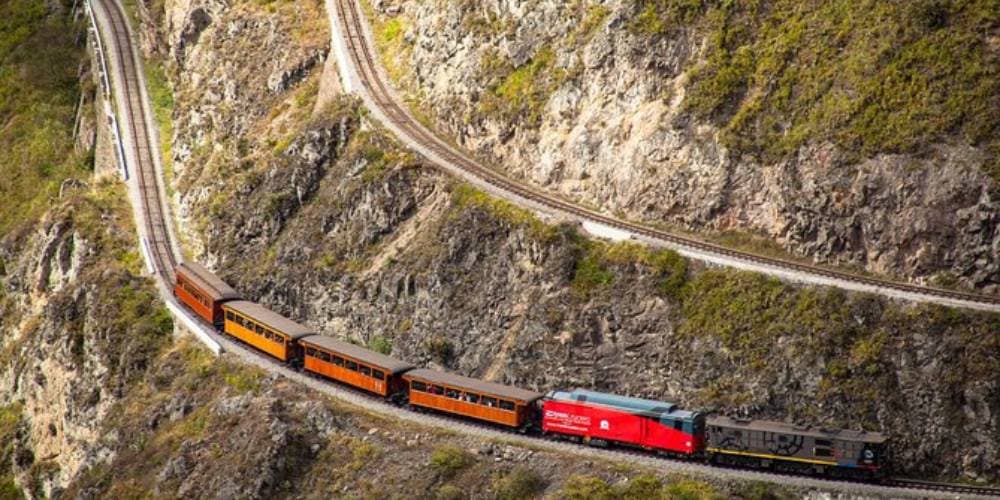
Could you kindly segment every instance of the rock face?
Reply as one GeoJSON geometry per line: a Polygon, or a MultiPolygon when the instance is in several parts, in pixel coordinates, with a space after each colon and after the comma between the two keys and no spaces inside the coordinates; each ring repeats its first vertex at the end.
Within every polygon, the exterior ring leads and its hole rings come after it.
{"type": "MultiPolygon", "coordinates": [[[[637,30],[645,11],[678,2],[611,1],[607,2],[495,2],[485,6],[475,2],[438,2],[423,0],[384,0],[372,2],[379,19],[375,37],[382,42],[384,59],[409,95],[441,129],[465,147],[517,176],[595,207],[636,220],[668,224],[712,234],[734,230],[763,236],[790,252],[823,262],[860,267],[875,273],[949,285],[958,284],[991,294],[1000,293],[1000,204],[997,182],[980,168],[997,159],[985,149],[947,140],[930,145],[918,154],[895,154],[889,149],[861,156],[819,135],[780,159],[765,159],[733,149],[728,144],[755,137],[721,138],[730,132],[692,114],[687,97],[715,42],[695,26],[678,26],[655,36],[637,30]]],[[[751,97],[735,103],[752,109],[751,97]]],[[[765,28],[740,20],[751,30],[765,28]]],[[[794,71],[779,76],[796,79],[794,71]]],[[[676,22],[664,14],[662,23],[676,22]]]]}
{"type": "MultiPolygon", "coordinates": [[[[289,39],[290,19],[305,3],[271,14],[244,3],[222,12],[205,1],[170,10],[166,48],[175,64],[177,198],[194,258],[209,264],[246,295],[323,332],[378,348],[410,361],[541,390],[577,386],[678,401],[682,405],[744,415],[886,431],[895,440],[897,464],[904,473],[996,479],[1000,473],[995,441],[999,368],[994,358],[1000,326],[994,316],[907,305],[827,290],[795,288],[757,276],[695,267],[673,254],[589,241],[571,227],[548,225],[525,212],[453,182],[401,150],[368,121],[354,100],[316,95],[325,87],[316,56],[326,47],[289,39]],[[200,26],[197,41],[180,42],[190,23],[200,26]],[[203,8],[212,22],[203,26],[189,15],[203,8]]],[[[907,243],[903,250],[935,261],[922,264],[929,270],[945,259],[968,259],[969,246],[925,246],[923,236],[935,231],[987,244],[977,236],[997,231],[988,193],[965,184],[981,177],[969,159],[966,177],[951,175],[976,151],[951,149],[952,171],[889,156],[835,169],[837,151],[812,148],[797,161],[753,168],[729,158],[704,127],[646,130],[653,121],[633,113],[640,109],[657,116],[676,112],[668,102],[641,103],[664,79],[601,62],[643,66],[661,51],[633,51],[618,41],[619,57],[592,55],[594,72],[624,80],[611,94],[597,84],[583,94],[612,103],[578,112],[592,114],[594,127],[626,127],[632,133],[576,130],[574,151],[586,152],[591,181],[574,183],[577,196],[607,189],[607,207],[640,193],[634,186],[684,191],[669,213],[695,221],[752,220],[758,211],[771,213],[818,252],[867,260],[871,235],[907,243]],[[944,227],[940,197],[962,200],[962,236],[944,227]],[[671,167],[641,172],[612,166],[641,152],[671,167]],[[897,224],[903,211],[928,223],[897,224]],[[736,194],[759,202],[731,203],[736,194]],[[934,193],[929,203],[913,192],[934,193]],[[851,227],[849,239],[836,226],[851,227]]],[[[442,26],[433,37],[420,27],[406,33],[425,57],[439,52],[438,37],[454,35],[468,45],[439,70],[460,72],[473,50],[443,13],[425,11],[442,26]]],[[[553,166],[552,179],[578,178],[565,173],[584,166],[554,154],[532,164],[553,166]]],[[[507,129],[509,155],[538,152],[525,130],[507,129]]],[[[544,2],[540,9],[518,11],[540,30],[558,9],[544,2]]],[[[530,59],[533,48],[521,34],[507,42],[513,58],[530,59]]],[[[663,43],[681,58],[694,56],[698,44],[663,43]]],[[[600,29],[584,55],[614,41],[600,29]]],[[[459,133],[462,140],[502,147],[488,138],[459,133]]],[[[898,271],[901,253],[880,256],[898,271]]],[[[470,84],[456,75],[456,96],[470,84]]],[[[546,110],[556,105],[567,90],[556,91],[546,110]]],[[[499,127],[498,121],[484,118],[476,127],[499,127]]]]}

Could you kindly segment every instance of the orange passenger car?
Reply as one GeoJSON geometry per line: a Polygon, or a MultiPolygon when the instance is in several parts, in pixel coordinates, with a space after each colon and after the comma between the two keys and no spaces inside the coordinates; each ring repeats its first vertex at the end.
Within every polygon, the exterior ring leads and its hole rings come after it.
{"type": "Polygon", "coordinates": [[[535,407],[534,402],[541,398],[541,394],[518,388],[447,373],[426,369],[415,369],[404,374],[402,378],[409,384],[409,399],[410,405],[468,417],[514,428],[523,428],[531,421],[535,407]]]}
{"type": "Polygon", "coordinates": [[[222,304],[228,301],[241,299],[239,293],[203,266],[195,262],[186,262],[178,265],[175,272],[175,277],[174,295],[185,305],[206,321],[218,327],[222,325],[223,319],[222,304]]]}
{"type": "Polygon", "coordinates": [[[296,357],[297,340],[305,336],[316,334],[313,330],[272,311],[256,303],[247,301],[232,301],[222,305],[225,315],[224,332],[282,361],[287,361],[296,357]]]}
{"type": "Polygon", "coordinates": [[[386,397],[390,396],[405,389],[405,383],[398,375],[414,368],[412,364],[351,344],[321,335],[313,335],[299,339],[299,344],[303,350],[304,369],[361,389],[386,397]]]}

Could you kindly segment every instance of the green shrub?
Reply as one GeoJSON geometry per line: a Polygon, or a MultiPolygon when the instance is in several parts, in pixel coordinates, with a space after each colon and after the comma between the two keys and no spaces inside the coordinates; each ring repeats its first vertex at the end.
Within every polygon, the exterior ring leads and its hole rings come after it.
{"type": "Polygon", "coordinates": [[[516,467],[494,481],[493,487],[497,500],[517,500],[535,497],[544,487],[545,481],[536,473],[524,467],[516,467]]]}
{"type": "Polygon", "coordinates": [[[436,500],[460,500],[466,498],[466,496],[461,488],[450,484],[440,486],[435,495],[436,500]]]}
{"type": "Polygon", "coordinates": [[[430,460],[431,467],[444,477],[452,477],[459,471],[470,465],[474,462],[473,456],[468,452],[462,449],[449,445],[445,445],[437,448],[433,451],[430,460]]]}
{"type": "Polygon", "coordinates": [[[614,273],[605,267],[600,257],[591,252],[576,261],[571,287],[577,292],[583,294],[587,294],[598,288],[611,284],[615,277],[614,273]]]}
{"type": "Polygon", "coordinates": [[[369,342],[369,348],[379,353],[387,355],[391,353],[392,349],[392,344],[390,340],[380,335],[375,335],[369,342]]]}
{"type": "Polygon", "coordinates": [[[557,494],[557,498],[564,500],[609,500],[615,497],[613,489],[603,480],[597,477],[591,476],[572,475],[566,481],[557,494]]]}

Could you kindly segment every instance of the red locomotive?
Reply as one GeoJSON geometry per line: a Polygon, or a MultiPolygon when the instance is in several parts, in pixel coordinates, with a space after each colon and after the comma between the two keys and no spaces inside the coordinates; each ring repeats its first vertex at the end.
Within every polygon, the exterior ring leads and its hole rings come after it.
{"type": "Polygon", "coordinates": [[[571,392],[551,391],[544,400],[542,411],[542,432],[574,437],[590,444],[603,445],[618,443],[671,454],[691,455],[701,452],[703,445],[703,433],[705,418],[701,413],[679,410],[675,404],[576,389],[571,392]]]}

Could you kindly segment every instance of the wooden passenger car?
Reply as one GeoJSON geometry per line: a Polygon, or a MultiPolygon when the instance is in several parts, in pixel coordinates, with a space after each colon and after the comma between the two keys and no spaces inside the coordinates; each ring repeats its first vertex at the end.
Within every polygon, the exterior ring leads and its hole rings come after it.
{"type": "Polygon", "coordinates": [[[221,326],[223,322],[222,304],[228,301],[241,299],[239,293],[203,266],[195,262],[184,262],[177,266],[175,273],[174,295],[185,305],[206,321],[216,326],[221,326]]]}
{"type": "Polygon", "coordinates": [[[403,378],[409,386],[409,401],[411,405],[490,422],[514,428],[522,428],[533,419],[534,403],[543,396],[534,392],[514,387],[427,369],[414,369],[403,374],[403,378]]]}
{"type": "Polygon", "coordinates": [[[297,340],[305,336],[316,334],[309,328],[272,311],[256,303],[247,301],[232,301],[222,305],[225,315],[224,332],[282,361],[288,361],[296,356],[297,340]]]}
{"type": "Polygon", "coordinates": [[[400,378],[401,374],[414,368],[412,364],[351,344],[321,335],[312,335],[298,339],[299,344],[303,350],[304,369],[352,386],[386,397],[390,396],[405,389],[405,382],[400,378]]]}

